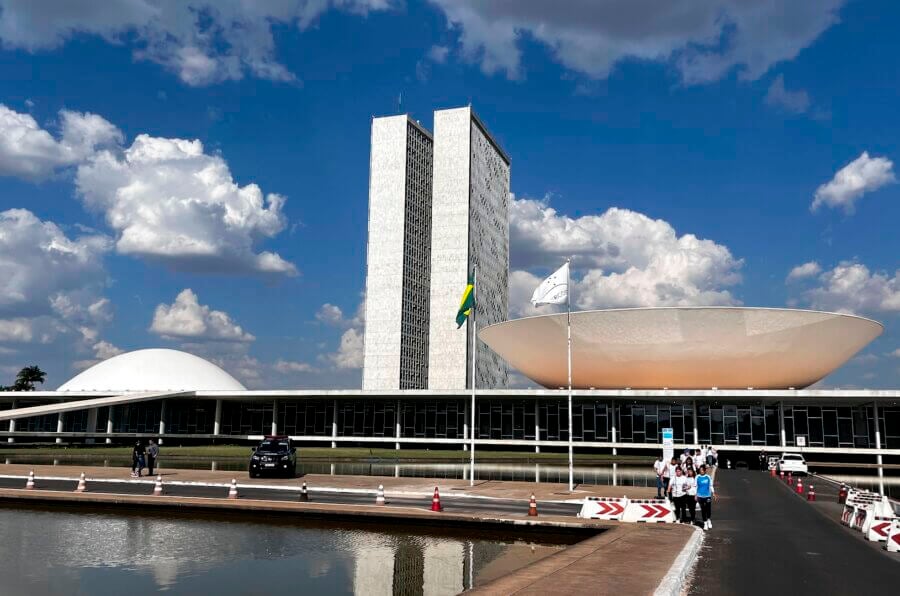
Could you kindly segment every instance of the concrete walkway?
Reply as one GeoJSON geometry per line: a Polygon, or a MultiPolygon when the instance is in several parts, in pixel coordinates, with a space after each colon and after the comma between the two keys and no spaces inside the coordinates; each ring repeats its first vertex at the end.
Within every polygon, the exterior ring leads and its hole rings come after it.
{"type": "Polygon", "coordinates": [[[717,476],[717,489],[721,497],[713,506],[713,529],[706,533],[704,547],[694,573],[690,595],[746,594],[755,596],[781,594],[818,596],[852,594],[896,594],[900,585],[900,558],[874,547],[831,518],[834,510],[827,501],[818,506],[809,503],[792,493],[788,486],[760,471],[736,470],[720,470],[717,476]]]}
{"type": "Polygon", "coordinates": [[[563,594],[567,596],[590,595],[640,595],[653,593],[693,532],[698,530],[682,525],[638,524],[619,524],[615,531],[609,531],[571,546],[560,552],[474,590],[469,594],[481,596],[544,596],[550,594],[563,594]]]}
{"type": "MultiPolygon", "coordinates": [[[[213,484],[223,486],[230,483],[234,477],[241,486],[275,486],[299,490],[301,482],[306,482],[311,491],[325,489],[352,492],[364,492],[374,494],[379,484],[383,485],[386,495],[428,496],[432,494],[436,485],[445,495],[527,500],[533,492],[538,501],[567,501],[592,496],[647,498],[655,496],[655,489],[650,487],[579,485],[572,494],[565,484],[504,481],[476,481],[474,486],[470,486],[468,480],[447,479],[309,474],[294,479],[276,478],[264,478],[250,479],[245,472],[198,470],[164,468],[159,473],[165,482],[185,482],[213,484]]],[[[78,478],[82,472],[91,479],[113,479],[131,481],[130,470],[126,468],[61,465],[57,466],[45,465],[5,464],[0,466],[0,475],[27,476],[32,469],[37,477],[78,478]]]]}

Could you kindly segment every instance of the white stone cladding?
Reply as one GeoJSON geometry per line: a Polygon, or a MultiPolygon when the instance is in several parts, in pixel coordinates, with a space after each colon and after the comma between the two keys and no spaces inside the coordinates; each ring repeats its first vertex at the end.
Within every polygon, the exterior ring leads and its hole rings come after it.
{"type": "MultiPolygon", "coordinates": [[[[471,387],[469,376],[470,329],[457,329],[455,319],[460,297],[474,263],[478,264],[478,293],[475,313],[479,329],[506,320],[508,304],[508,256],[509,161],[469,107],[434,112],[434,170],[432,212],[431,277],[428,389],[457,390],[471,387]]],[[[479,341],[476,362],[476,385],[481,388],[501,388],[507,385],[508,372],[505,362],[479,341]]]]}
{"type": "Polygon", "coordinates": [[[431,136],[405,115],[373,118],[371,134],[365,324],[364,345],[363,390],[390,390],[424,388],[427,375],[427,324],[430,254],[431,136]]]}

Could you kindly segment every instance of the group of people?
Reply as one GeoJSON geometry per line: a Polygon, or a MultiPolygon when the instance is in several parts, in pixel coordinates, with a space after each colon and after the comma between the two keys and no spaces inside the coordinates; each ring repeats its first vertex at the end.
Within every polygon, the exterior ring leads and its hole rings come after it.
{"type": "Polygon", "coordinates": [[[654,470],[657,476],[657,498],[669,498],[675,506],[676,523],[685,523],[696,524],[696,509],[699,504],[704,531],[712,528],[711,514],[712,504],[715,494],[712,478],[709,473],[717,464],[717,454],[715,448],[703,446],[699,449],[686,449],[679,455],[666,463],[660,455],[654,464],[654,470]]]}
{"type": "Polygon", "coordinates": [[[142,477],[143,468],[148,468],[148,475],[152,476],[155,468],[159,453],[159,447],[151,438],[146,448],[142,445],[141,441],[136,441],[132,453],[132,458],[131,477],[142,477]]]}

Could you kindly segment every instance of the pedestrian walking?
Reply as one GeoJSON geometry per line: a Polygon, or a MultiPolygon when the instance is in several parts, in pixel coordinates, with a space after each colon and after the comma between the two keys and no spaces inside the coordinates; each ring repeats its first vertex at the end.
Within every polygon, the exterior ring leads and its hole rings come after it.
{"type": "Polygon", "coordinates": [[[678,467],[677,458],[672,457],[670,461],[664,465],[663,479],[664,489],[664,494],[668,494],[669,488],[670,483],[675,476],[675,471],[678,467]]]}
{"type": "Polygon", "coordinates": [[[149,439],[149,444],[146,451],[147,457],[147,461],[148,475],[153,477],[159,452],[159,448],[153,439],[149,439]]]}
{"type": "Polygon", "coordinates": [[[145,450],[140,441],[136,441],[135,445],[132,452],[132,477],[142,477],[142,471],[146,464],[145,459],[145,450]]]}
{"type": "Polygon", "coordinates": [[[670,483],[668,491],[671,500],[675,506],[675,515],[677,523],[683,523],[686,519],[686,510],[687,486],[686,478],[680,467],[675,469],[675,475],[670,483]]]}
{"type": "Polygon", "coordinates": [[[662,499],[664,495],[664,488],[663,475],[666,467],[661,455],[657,457],[657,458],[653,466],[657,477],[657,481],[656,485],[657,489],[657,499],[662,499]]]}
{"type": "Polygon", "coordinates": [[[694,469],[689,469],[686,474],[687,494],[685,501],[687,512],[691,525],[696,524],[696,496],[697,492],[696,477],[694,469]]]}
{"type": "Polygon", "coordinates": [[[700,507],[704,530],[708,530],[712,528],[711,514],[712,502],[715,495],[712,479],[707,473],[707,466],[701,466],[700,473],[696,478],[697,489],[696,490],[696,500],[700,507]]]}

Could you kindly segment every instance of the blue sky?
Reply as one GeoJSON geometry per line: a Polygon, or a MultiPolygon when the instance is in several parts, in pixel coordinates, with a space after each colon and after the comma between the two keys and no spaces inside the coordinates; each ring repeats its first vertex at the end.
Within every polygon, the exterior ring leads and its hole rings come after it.
{"type": "Polygon", "coordinates": [[[217,361],[251,387],[358,386],[362,322],[358,314],[364,286],[370,117],[404,110],[430,128],[433,109],[471,103],[512,158],[512,316],[530,313],[526,294],[565,254],[576,253],[574,300],[582,308],[664,304],[733,304],[807,307],[860,313],[885,323],[885,334],[824,384],[829,386],[896,387],[900,381],[900,193],[895,164],[899,156],[900,7],[888,2],[679,2],[496,1],[286,0],[255,7],[238,2],[124,0],[103,3],[0,0],[0,284],[0,373],[5,379],[25,364],[41,364],[52,388],[85,366],[121,351],[151,346],[183,347],[217,361]]]}

